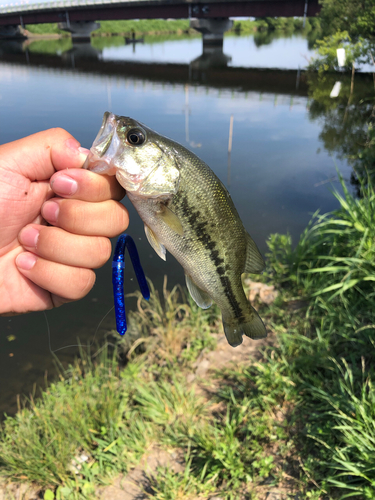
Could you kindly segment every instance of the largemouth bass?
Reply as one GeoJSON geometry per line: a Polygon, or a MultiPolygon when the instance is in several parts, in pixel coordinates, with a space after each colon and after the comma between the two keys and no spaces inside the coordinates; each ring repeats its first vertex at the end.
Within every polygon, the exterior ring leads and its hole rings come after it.
{"type": "Polygon", "coordinates": [[[99,132],[91,148],[84,167],[100,174],[116,175],[117,180],[125,189],[128,197],[144,222],[147,239],[158,255],[165,261],[167,249],[184,268],[187,288],[198,307],[207,308],[215,301],[221,309],[225,335],[230,345],[234,347],[242,343],[243,334],[255,340],[266,336],[266,329],[258,314],[246,298],[241,281],[241,273],[260,273],[264,267],[264,262],[256,245],[245,229],[227,190],[209,167],[194,154],[179,144],[159,134],[133,119],[106,112],[99,132]]]}

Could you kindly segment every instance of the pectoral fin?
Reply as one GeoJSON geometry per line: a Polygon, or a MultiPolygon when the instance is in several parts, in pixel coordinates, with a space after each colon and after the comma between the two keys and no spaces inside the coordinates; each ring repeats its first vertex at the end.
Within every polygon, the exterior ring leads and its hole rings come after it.
{"type": "Polygon", "coordinates": [[[144,225],[145,233],[148,241],[153,248],[159,256],[159,257],[165,261],[166,259],[166,250],[164,246],[160,243],[155,235],[151,229],[146,225],[144,225]]]}
{"type": "Polygon", "coordinates": [[[243,272],[252,273],[261,273],[265,267],[265,263],[255,243],[252,239],[248,233],[246,233],[246,237],[247,249],[245,267],[243,272]]]}
{"type": "Polygon", "coordinates": [[[184,232],[179,218],[165,205],[163,205],[160,212],[157,214],[164,222],[166,224],[174,231],[180,235],[183,236],[184,232]]]}
{"type": "Polygon", "coordinates": [[[198,306],[204,309],[205,309],[209,308],[212,304],[212,300],[210,296],[205,292],[198,287],[187,274],[185,274],[186,284],[189,292],[191,296],[198,306]]]}

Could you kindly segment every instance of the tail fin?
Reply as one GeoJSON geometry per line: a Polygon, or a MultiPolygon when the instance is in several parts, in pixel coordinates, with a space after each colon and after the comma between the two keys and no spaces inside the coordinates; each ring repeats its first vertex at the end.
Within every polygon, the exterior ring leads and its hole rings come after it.
{"type": "Polygon", "coordinates": [[[224,331],[228,342],[232,347],[236,347],[242,343],[243,334],[253,339],[260,339],[266,337],[267,335],[266,329],[264,324],[257,312],[253,308],[253,316],[250,322],[236,324],[227,322],[223,319],[224,331]]]}

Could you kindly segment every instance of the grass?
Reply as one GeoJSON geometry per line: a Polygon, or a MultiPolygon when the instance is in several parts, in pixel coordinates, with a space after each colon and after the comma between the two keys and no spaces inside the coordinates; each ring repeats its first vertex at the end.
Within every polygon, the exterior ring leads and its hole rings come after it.
{"type": "Polygon", "coordinates": [[[136,35],[153,34],[183,33],[189,31],[189,19],[170,20],[156,19],[152,19],[150,20],[130,20],[108,21],[100,21],[100,28],[94,32],[94,36],[113,33],[126,35],[130,35],[134,31],[136,35]]]}
{"type": "MultiPolygon", "coordinates": [[[[149,20],[128,20],[98,21],[101,27],[93,32],[94,36],[99,36],[103,34],[115,34],[130,35],[134,31],[137,35],[144,34],[156,34],[183,33],[189,31],[189,20],[172,20],[153,19],[149,20]]],[[[66,32],[59,29],[57,23],[43,23],[45,24],[27,25],[26,28],[33,34],[60,34],[68,36],[70,35],[66,32]]]]}
{"type": "Polygon", "coordinates": [[[175,286],[170,292],[167,288],[167,278],[165,275],[162,292],[162,299],[150,281],[149,283],[151,295],[149,301],[143,300],[140,291],[129,295],[137,298],[137,312],[130,312],[128,335],[118,344],[129,354],[146,343],[144,350],[149,363],[155,363],[159,366],[170,366],[174,368],[176,363],[185,367],[192,363],[203,349],[212,349],[216,345],[211,334],[221,329],[220,314],[216,306],[206,310],[200,309],[180,286],[175,286]]]}
{"type": "Polygon", "coordinates": [[[44,23],[42,24],[29,24],[25,26],[27,30],[31,33],[36,35],[57,34],[68,36],[70,35],[67,32],[62,30],[58,28],[58,23],[44,23]]]}
{"type": "Polygon", "coordinates": [[[137,295],[137,309],[129,318],[129,336],[114,348],[107,345],[93,360],[83,351],[79,360],[35,400],[31,398],[14,417],[6,417],[0,437],[0,474],[13,480],[38,483],[47,499],[95,499],[97,487],[110,483],[114,475],[126,474],[152,446],[178,452],[183,458],[183,470],[175,472],[163,465],[149,475],[149,497],[160,499],[207,499],[215,495],[228,499],[262,499],[273,485],[286,487],[291,494],[310,499],[375,499],[375,426],[374,357],[375,302],[373,282],[375,278],[375,195],[371,182],[366,179],[361,188],[361,198],[355,198],[342,182],[342,193],[335,192],[340,207],[331,214],[316,214],[294,248],[289,235],[272,235],[269,240],[268,268],[262,279],[277,285],[280,297],[270,307],[259,304],[260,312],[276,334],[277,342],[263,350],[260,359],[247,364],[230,366],[201,382],[216,387],[209,395],[186,380],[201,352],[212,350],[215,345],[215,334],[221,331],[218,309],[200,310],[178,286],[169,291],[165,280],[161,296],[152,288],[150,304],[137,295]]]}
{"type": "Polygon", "coordinates": [[[275,310],[275,318],[279,327],[279,346],[272,351],[273,361],[294,387],[292,398],[296,407],[295,415],[301,427],[295,443],[306,463],[306,470],[323,491],[330,492],[333,486],[341,490],[339,498],[358,496],[362,498],[375,498],[372,493],[375,482],[373,427],[373,407],[374,393],[372,384],[374,360],[375,296],[374,292],[375,268],[374,258],[375,244],[374,218],[375,214],[375,194],[371,183],[362,184],[362,199],[353,198],[343,183],[343,195],[335,193],[341,207],[332,214],[317,215],[303,234],[295,250],[291,249],[290,237],[271,237],[271,271],[268,275],[285,287],[284,298],[291,303],[296,296],[306,300],[306,315],[296,321],[291,314],[280,323],[278,315],[283,312],[275,310]],[[319,456],[319,460],[313,460],[313,456],[319,456]]]}

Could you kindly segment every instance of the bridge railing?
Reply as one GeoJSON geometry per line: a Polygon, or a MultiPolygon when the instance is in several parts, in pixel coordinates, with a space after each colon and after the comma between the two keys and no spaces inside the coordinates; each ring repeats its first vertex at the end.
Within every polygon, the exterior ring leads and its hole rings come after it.
{"type": "MultiPolygon", "coordinates": [[[[18,13],[20,14],[31,11],[50,10],[60,10],[63,8],[86,6],[98,4],[123,4],[125,1],[117,0],[62,0],[58,1],[33,3],[28,4],[24,3],[6,4],[0,7],[0,14],[18,13]]],[[[126,0],[126,4],[135,1],[139,2],[143,0],[126,0]]]]}

